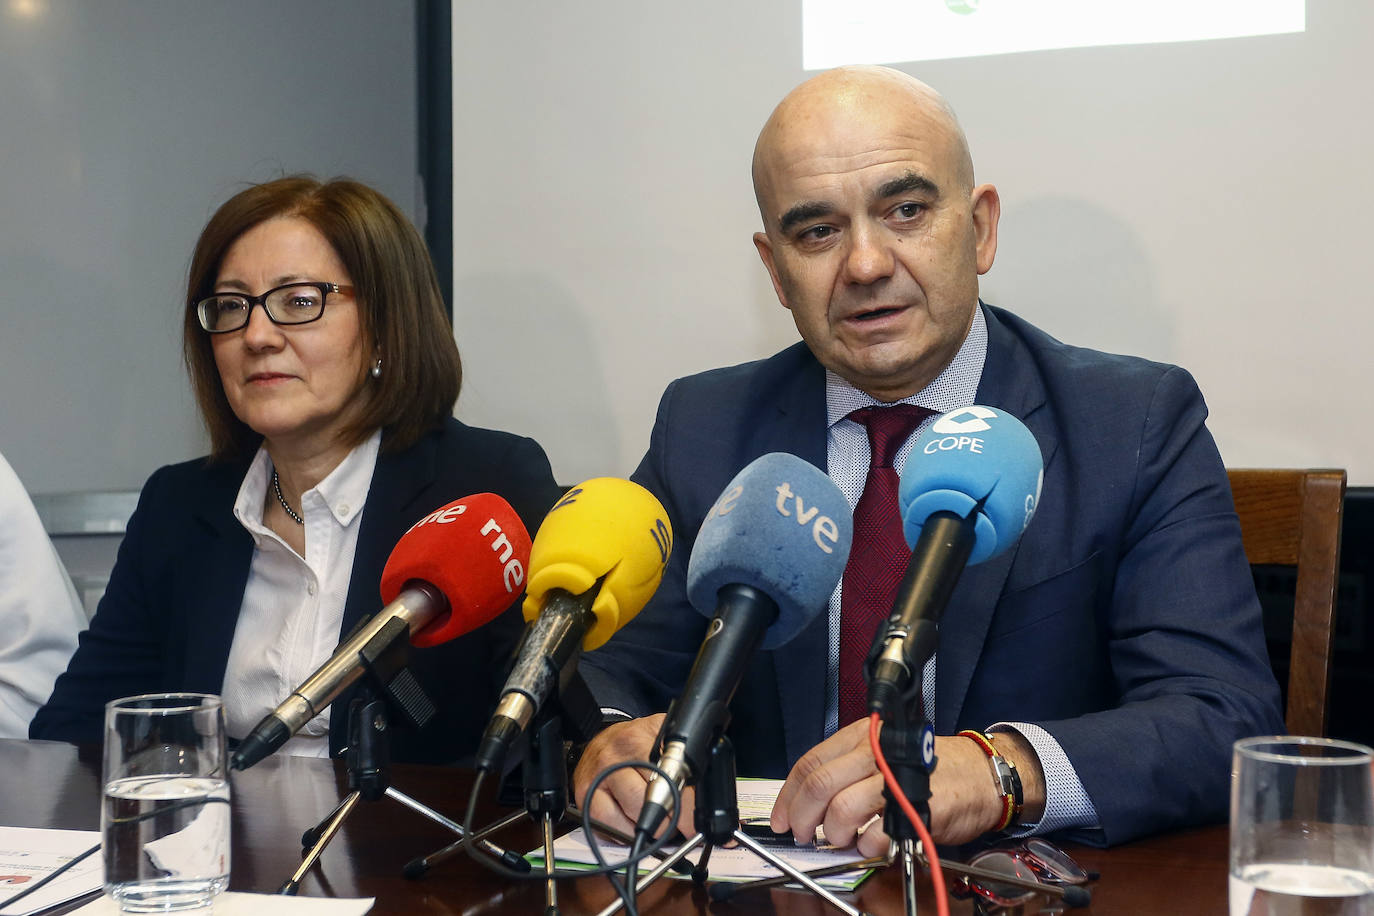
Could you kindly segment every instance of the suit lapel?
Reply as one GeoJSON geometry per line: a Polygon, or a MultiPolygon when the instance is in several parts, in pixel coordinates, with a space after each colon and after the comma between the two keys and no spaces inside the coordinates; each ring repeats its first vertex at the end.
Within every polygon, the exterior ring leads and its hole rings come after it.
{"type": "MultiPolygon", "coordinates": [[[[954,734],[992,618],[1020,544],[1000,556],[965,570],[941,619],[936,670],[936,733],[954,734]]],[[[1007,411],[1027,425],[1039,444],[1044,465],[1048,467],[1057,449],[1057,437],[1048,411],[1043,383],[1025,346],[991,309],[984,307],[988,330],[988,350],[977,393],[977,403],[1007,411]]]]}
{"type": "Polygon", "coordinates": [[[192,567],[188,572],[188,581],[195,583],[193,604],[181,610],[186,627],[185,678],[186,689],[222,693],[230,646],[233,641],[251,563],[253,547],[252,538],[233,515],[233,507],[247,468],[245,464],[207,466],[206,479],[198,494],[200,498],[191,511],[198,527],[196,535],[205,539],[200,548],[185,552],[192,567]]]}
{"type": "MultiPolygon", "coordinates": [[[[825,709],[828,660],[828,613],[822,607],[815,619],[775,657],[774,668],[782,717],[787,761],[794,761],[824,738],[824,716],[816,713],[825,709]]],[[[807,351],[801,370],[793,375],[783,389],[763,402],[776,404],[778,408],[760,423],[758,439],[759,453],[785,452],[799,456],[822,470],[826,469],[826,429],[824,371],[807,351]]]]}
{"type": "Polygon", "coordinates": [[[419,504],[420,496],[433,486],[437,470],[437,448],[434,435],[430,435],[400,454],[379,453],[362,516],[348,594],[341,627],[341,638],[361,620],[380,609],[379,585],[384,566],[393,548],[408,528],[428,511],[438,507],[419,504]]]}
{"type": "MultiPolygon", "coordinates": [[[[437,474],[438,434],[429,434],[414,446],[398,454],[379,453],[361,519],[352,572],[341,624],[340,642],[359,622],[381,610],[380,581],[385,564],[396,544],[413,523],[438,506],[429,506],[422,498],[434,485],[437,474]]],[[[346,743],[348,702],[335,702],[331,707],[330,752],[337,753],[346,743]]]]}

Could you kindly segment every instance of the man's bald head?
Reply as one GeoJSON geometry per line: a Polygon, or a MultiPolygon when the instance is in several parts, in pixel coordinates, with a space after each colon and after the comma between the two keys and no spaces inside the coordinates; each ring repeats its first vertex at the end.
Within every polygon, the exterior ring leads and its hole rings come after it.
{"type": "Polygon", "coordinates": [[[858,66],[828,70],[800,84],[777,105],[759,134],[751,164],[755,194],[766,229],[772,229],[778,214],[769,212],[774,176],[810,147],[823,143],[848,123],[886,118],[902,124],[907,130],[921,133],[942,146],[962,193],[973,189],[974,170],[965,135],[950,105],[935,89],[910,75],[890,67],[858,66]]]}
{"type": "Polygon", "coordinates": [[[1000,202],[993,185],[974,187],[972,165],[964,135],[947,102],[930,87],[896,69],[856,66],[825,72],[796,87],[775,109],[758,137],[753,162],[754,186],[765,229],[753,238],[782,305],[789,310],[805,342],[822,365],[881,402],[914,396],[949,364],[971,328],[978,302],[978,277],[992,267],[1000,202]]]}

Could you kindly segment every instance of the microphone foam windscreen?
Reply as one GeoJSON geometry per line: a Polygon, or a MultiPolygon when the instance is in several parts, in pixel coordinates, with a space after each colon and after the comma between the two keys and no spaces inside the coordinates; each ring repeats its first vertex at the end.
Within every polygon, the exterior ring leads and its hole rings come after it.
{"type": "Polygon", "coordinates": [[[1038,504],[1043,477],[1042,457],[1036,440],[1023,423],[1003,410],[975,405],[945,413],[923,432],[909,454],[900,480],[899,499],[906,543],[914,548],[926,520],[936,511],[949,511],[965,518],[980,500],[985,500],[975,524],[976,541],[967,563],[972,565],[995,556],[1014,544],[1030,521],[1038,504]]]}
{"type": "Polygon", "coordinates": [[[529,535],[517,513],[501,496],[482,492],[450,503],[423,517],[402,536],[387,561],[381,580],[381,598],[391,604],[410,581],[418,580],[432,584],[447,597],[450,611],[411,637],[413,645],[420,647],[434,646],[487,624],[513,603],[524,587],[531,547],[529,535]]]}
{"type": "Polygon", "coordinates": [[[642,609],[659,585],[672,547],[672,534],[665,508],[647,489],[626,479],[596,477],[573,488],[549,511],[535,537],[530,559],[530,578],[523,610],[527,622],[538,618],[550,589],[558,588],[573,594],[583,594],[605,577],[591,609],[596,619],[583,638],[584,650],[598,648],[642,609]]]}
{"type": "Polygon", "coordinates": [[[713,617],[721,587],[738,584],[751,586],[770,596],[779,606],[779,616],[764,634],[762,646],[769,651],[793,639],[824,607],[843,573],[852,541],[852,511],[837,485],[816,467],[789,453],[768,453],[751,462],[728,485],[702,522],[688,566],[687,597],[699,612],[713,617]]]}

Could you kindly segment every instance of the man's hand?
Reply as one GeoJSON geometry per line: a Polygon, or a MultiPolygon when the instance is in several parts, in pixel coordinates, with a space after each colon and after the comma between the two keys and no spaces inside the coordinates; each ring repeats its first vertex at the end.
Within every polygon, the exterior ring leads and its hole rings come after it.
{"type": "MultiPolygon", "coordinates": [[[[645,790],[651,771],[645,769],[623,768],[601,782],[594,797],[588,800],[585,795],[593,779],[607,766],[629,760],[647,761],[656,740],[664,718],[663,714],[611,724],[592,739],[579,761],[574,774],[574,791],[580,807],[589,808],[593,820],[632,835],[644,800],[645,790]]],[[[683,791],[677,823],[684,836],[693,835],[694,793],[688,788],[683,791]]]]}
{"type": "MultiPolygon", "coordinates": [[[[860,720],[840,730],[803,756],[789,774],[773,808],[770,825],[775,832],[790,830],[796,837],[810,837],[822,825],[827,842],[845,847],[858,838],[858,851],[865,856],[883,855],[890,845],[879,816],[884,806],[882,777],[876,766],[868,738],[868,720],[860,720]]],[[[931,834],[937,844],[965,843],[998,826],[1003,809],[984,753],[971,739],[949,736],[934,739],[938,762],[931,780],[931,834]]],[[[1019,736],[997,735],[997,748],[1020,768],[1026,795],[1025,815],[1038,819],[1044,797],[1043,778],[1034,754],[1019,736]]]]}

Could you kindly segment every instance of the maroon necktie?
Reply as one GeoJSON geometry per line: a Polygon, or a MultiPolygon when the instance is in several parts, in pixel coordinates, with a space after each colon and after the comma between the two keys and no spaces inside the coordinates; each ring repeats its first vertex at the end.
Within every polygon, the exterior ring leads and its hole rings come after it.
{"type": "Polygon", "coordinates": [[[889,616],[895,594],[912,554],[904,540],[898,505],[899,476],[892,465],[893,457],[909,436],[932,411],[910,404],[897,404],[887,407],[866,407],[851,412],[847,418],[867,427],[872,459],[862,494],[853,513],[853,542],[842,583],[838,683],[838,725],[842,727],[866,716],[865,660],[878,625],[889,616]]]}

